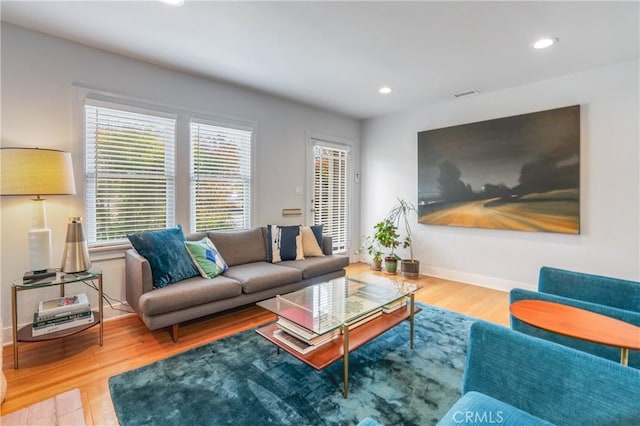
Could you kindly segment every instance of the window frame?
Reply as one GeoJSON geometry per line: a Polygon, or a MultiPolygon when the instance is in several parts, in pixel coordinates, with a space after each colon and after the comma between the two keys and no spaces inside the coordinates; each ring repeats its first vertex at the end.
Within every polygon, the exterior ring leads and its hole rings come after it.
{"type": "MultiPolygon", "coordinates": [[[[175,226],[176,214],[176,193],[178,156],[177,147],[179,119],[178,114],[160,107],[148,106],[140,106],[118,100],[114,100],[98,95],[90,95],[85,97],[82,104],[84,161],[83,173],[85,182],[83,186],[85,192],[84,196],[86,217],[87,237],[90,246],[117,246],[127,242],[126,236],[107,240],[97,240],[97,213],[95,200],[90,199],[96,192],[96,188],[90,189],[91,184],[97,185],[97,179],[98,169],[92,169],[89,157],[89,148],[88,143],[89,137],[87,107],[110,109],[123,113],[139,114],[156,118],[173,120],[173,136],[165,145],[165,149],[168,147],[173,155],[169,162],[170,168],[168,174],[166,167],[164,171],[167,181],[165,228],[175,226]]],[[[165,165],[167,160],[165,157],[165,165]]]]}
{"type": "Polygon", "coordinates": [[[191,132],[192,124],[207,126],[221,127],[237,131],[250,132],[248,152],[249,152],[248,166],[250,174],[248,181],[249,189],[246,195],[248,198],[248,206],[246,206],[245,228],[233,228],[236,229],[249,229],[253,224],[254,219],[255,189],[254,181],[256,172],[255,167],[255,155],[256,123],[243,120],[236,120],[228,118],[191,114],[186,124],[188,128],[188,165],[187,169],[188,176],[189,198],[189,229],[191,233],[202,232],[197,230],[195,188],[195,176],[192,168],[194,161],[193,141],[191,132]]]}

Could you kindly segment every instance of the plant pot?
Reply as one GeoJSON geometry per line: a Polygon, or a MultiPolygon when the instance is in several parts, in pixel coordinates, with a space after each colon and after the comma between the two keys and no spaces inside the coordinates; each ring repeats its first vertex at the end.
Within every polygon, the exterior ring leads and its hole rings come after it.
{"type": "Polygon", "coordinates": [[[382,259],[378,260],[373,260],[370,265],[370,269],[376,271],[381,271],[382,269],[382,259]]]}
{"type": "Polygon", "coordinates": [[[390,274],[396,274],[397,270],[397,266],[398,262],[396,258],[392,257],[385,257],[384,262],[384,272],[390,274]]]}
{"type": "Polygon", "coordinates": [[[401,262],[401,273],[404,278],[418,278],[419,276],[420,262],[417,260],[403,259],[401,262]]]}

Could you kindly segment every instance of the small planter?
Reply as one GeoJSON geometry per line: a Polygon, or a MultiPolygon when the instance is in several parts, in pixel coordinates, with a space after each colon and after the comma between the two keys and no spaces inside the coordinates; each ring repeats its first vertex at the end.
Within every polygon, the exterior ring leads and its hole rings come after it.
{"type": "Polygon", "coordinates": [[[397,270],[397,268],[398,260],[392,257],[385,257],[384,262],[384,272],[390,274],[396,274],[397,270]]]}
{"type": "Polygon", "coordinates": [[[417,260],[406,259],[401,261],[401,273],[404,278],[418,278],[419,276],[420,262],[417,260]]]}
{"type": "Polygon", "coordinates": [[[373,260],[370,265],[370,269],[376,271],[381,271],[382,269],[382,261],[381,259],[379,260],[373,260]]]}

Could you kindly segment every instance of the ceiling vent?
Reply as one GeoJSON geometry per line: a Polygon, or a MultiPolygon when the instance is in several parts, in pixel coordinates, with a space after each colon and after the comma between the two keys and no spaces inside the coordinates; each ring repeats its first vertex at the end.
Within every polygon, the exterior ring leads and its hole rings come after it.
{"type": "Polygon", "coordinates": [[[470,89],[472,90],[469,90],[453,94],[454,95],[451,95],[453,98],[458,99],[462,98],[476,95],[480,93],[479,91],[475,89],[470,89]]]}

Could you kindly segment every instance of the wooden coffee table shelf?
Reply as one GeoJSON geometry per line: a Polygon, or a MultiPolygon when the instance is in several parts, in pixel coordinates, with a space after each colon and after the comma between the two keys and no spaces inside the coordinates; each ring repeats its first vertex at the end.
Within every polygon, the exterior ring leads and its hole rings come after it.
{"type": "MultiPolygon", "coordinates": [[[[256,332],[279,348],[301,361],[319,371],[339,360],[346,360],[344,336],[342,335],[312,351],[306,354],[302,354],[284,344],[273,336],[273,332],[279,328],[276,324],[272,323],[256,330],[256,332]]],[[[387,314],[383,314],[356,328],[348,331],[348,352],[350,353],[406,320],[411,320],[411,305],[407,305],[406,309],[400,309],[394,312],[387,314]]],[[[345,389],[344,393],[345,399],[347,394],[347,384],[348,372],[346,369],[345,374],[345,389]]],[[[420,307],[414,307],[414,315],[422,310],[420,307]]],[[[411,347],[413,344],[413,330],[411,330],[411,347]]]]}

